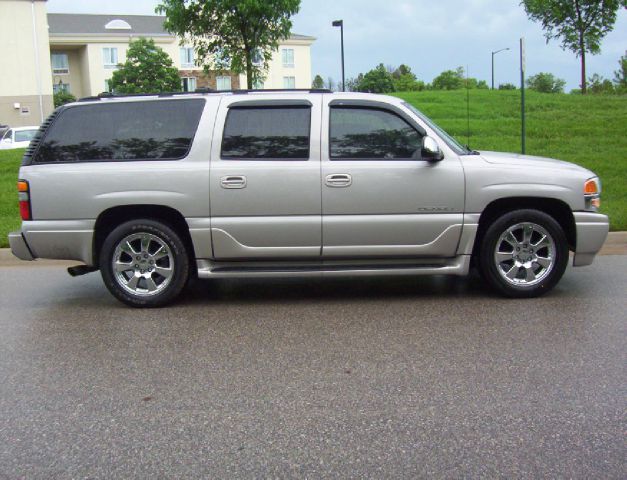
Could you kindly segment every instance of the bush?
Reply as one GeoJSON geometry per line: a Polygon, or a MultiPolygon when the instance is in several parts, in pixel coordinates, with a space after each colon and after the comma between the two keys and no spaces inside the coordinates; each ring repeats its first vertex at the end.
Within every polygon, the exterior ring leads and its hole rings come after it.
{"type": "Polygon", "coordinates": [[[358,91],[362,92],[377,93],[389,93],[395,91],[392,75],[387,70],[383,64],[381,63],[374,69],[366,73],[361,81],[357,86],[358,91]]]}
{"type": "Polygon", "coordinates": [[[557,78],[551,73],[541,72],[527,79],[527,86],[531,89],[543,93],[563,93],[564,87],[566,84],[565,80],[557,78]]]}
{"type": "Polygon", "coordinates": [[[465,84],[464,79],[464,69],[461,67],[459,67],[455,70],[448,70],[441,73],[433,80],[432,85],[433,90],[455,90],[464,88],[465,84]]]}
{"type": "Polygon", "coordinates": [[[498,86],[498,90],[516,90],[517,88],[514,84],[510,83],[503,83],[505,84],[501,84],[498,86]]]}
{"type": "Polygon", "coordinates": [[[70,93],[65,91],[61,91],[54,93],[53,97],[54,107],[56,108],[62,105],[76,101],[76,97],[70,93]]]}
{"type": "Polygon", "coordinates": [[[617,93],[612,82],[595,73],[593,76],[588,79],[588,89],[589,93],[596,94],[612,94],[617,93]]]}

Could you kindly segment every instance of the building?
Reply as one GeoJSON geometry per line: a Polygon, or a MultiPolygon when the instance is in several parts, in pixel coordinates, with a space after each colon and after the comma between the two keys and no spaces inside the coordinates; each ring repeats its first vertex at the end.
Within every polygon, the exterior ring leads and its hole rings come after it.
{"type": "MultiPolygon", "coordinates": [[[[0,42],[14,48],[0,49],[0,59],[7,72],[19,72],[19,75],[7,75],[0,79],[0,122],[14,126],[38,124],[52,111],[52,93],[62,90],[71,93],[78,98],[95,95],[109,90],[108,82],[118,65],[125,62],[129,43],[139,37],[150,38],[171,57],[175,66],[179,70],[184,90],[191,91],[203,87],[222,90],[246,88],[246,76],[225,72],[204,72],[203,68],[196,65],[193,46],[183,44],[163,28],[164,16],[68,14],[46,14],[45,0],[0,0],[0,42]]],[[[311,84],[311,64],[310,47],[316,38],[294,34],[282,43],[270,62],[264,81],[256,88],[309,88],[311,84]]]]}

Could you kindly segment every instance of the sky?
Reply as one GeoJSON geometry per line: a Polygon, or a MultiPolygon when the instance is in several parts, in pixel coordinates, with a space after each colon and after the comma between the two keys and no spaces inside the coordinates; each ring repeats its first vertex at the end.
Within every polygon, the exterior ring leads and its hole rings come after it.
{"type": "MultiPolygon", "coordinates": [[[[519,39],[524,36],[526,47],[526,76],[548,71],[567,81],[566,90],[578,88],[580,81],[580,62],[573,52],[561,50],[558,40],[546,43],[541,26],[528,19],[519,0],[315,0],[302,0],[300,11],[293,18],[293,32],[318,38],[312,47],[312,75],[320,74],[325,80],[331,76],[335,82],[341,80],[340,29],[332,27],[331,22],[336,19],[344,19],[345,65],[347,79],[370,70],[380,63],[395,66],[403,63],[409,66],[419,79],[429,82],[442,71],[464,66],[471,76],[491,82],[491,52],[509,47],[510,51],[504,51],[495,55],[495,85],[507,82],[518,85],[520,81],[519,64],[519,39]]],[[[153,14],[159,0],[48,0],[48,12],[56,13],[153,14]]],[[[620,56],[627,54],[627,11],[621,8],[613,31],[603,39],[601,55],[587,56],[587,76],[597,73],[606,78],[613,78],[620,56]]]]}

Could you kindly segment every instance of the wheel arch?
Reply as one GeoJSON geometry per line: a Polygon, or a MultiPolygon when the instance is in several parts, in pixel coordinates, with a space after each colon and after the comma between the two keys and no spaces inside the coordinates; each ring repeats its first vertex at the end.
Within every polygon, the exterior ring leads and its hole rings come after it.
{"type": "Polygon", "coordinates": [[[171,228],[178,234],[185,245],[190,261],[191,265],[195,258],[194,248],[189,229],[189,226],[183,215],[177,210],[171,207],[161,205],[149,204],[142,204],[140,205],[127,205],[112,207],[101,212],[97,218],[94,229],[93,248],[93,261],[95,266],[99,266],[99,258],[101,249],[106,238],[115,228],[125,222],[137,219],[148,219],[161,222],[167,225],[171,228]]]}

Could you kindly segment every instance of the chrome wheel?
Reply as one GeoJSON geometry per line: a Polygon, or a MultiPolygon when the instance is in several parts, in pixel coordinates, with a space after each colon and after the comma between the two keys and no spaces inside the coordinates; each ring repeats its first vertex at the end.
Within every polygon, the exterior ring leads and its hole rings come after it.
{"type": "Polygon", "coordinates": [[[529,222],[516,224],[506,229],[498,239],[494,253],[494,259],[499,274],[508,284],[520,287],[528,287],[538,284],[553,270],[556,259],[556,246],[555,241],[545,228],[537,224],[529,222]]]}
{"type": "Polygon", "coordinates": [[[153,296],[163,291],[172,280],[174,271],[174,256],[167,244],[160,237],[147,233],[136,233],[124,237],[116,246],[112,260],[112,269],[116,282],[126,291],[136,296],[153,296]]]}

